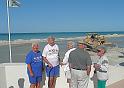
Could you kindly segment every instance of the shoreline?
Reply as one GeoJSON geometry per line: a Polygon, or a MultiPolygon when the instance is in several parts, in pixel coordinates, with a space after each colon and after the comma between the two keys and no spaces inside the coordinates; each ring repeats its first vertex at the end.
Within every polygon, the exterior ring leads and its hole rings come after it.
{"type": "MultiPolygon", "coordinates": [[[[26,44],[30,43],[29,44],[33,42],[46,42],[47,39],[32,39],[26,40],[22,39],[18,39],[16,40],[12,40],[11,43],[13,45],[17,45],[26,44]]],[[[77,37],[63,38],[56,38],[56,42],[62,41],[75,40],[80,40],[85,38],[85,36],[79,36],[81,37],[77,37]]],[[[124,37],[124,34],[114,34],[110,35],[112,34],[108,34],[106,35],[102,35],[100,36],[105,36],[105,38],[113,38],[124,37]]],[[[9,43],[9,41],[5,40],[0,40],[0,46],[8,45],[9,43]]]]}

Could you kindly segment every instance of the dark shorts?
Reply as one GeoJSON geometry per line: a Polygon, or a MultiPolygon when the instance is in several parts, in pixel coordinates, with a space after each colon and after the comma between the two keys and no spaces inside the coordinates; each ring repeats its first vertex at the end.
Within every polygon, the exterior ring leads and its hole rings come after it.
{"type": "Polygon", "coordinates": [[[58,65],[54,67],[50,68],[50,66],[49,68],[47,64],[46,69],[47,78],[48,77],[59,77],[60,75],[60,66],[58,65]]]}

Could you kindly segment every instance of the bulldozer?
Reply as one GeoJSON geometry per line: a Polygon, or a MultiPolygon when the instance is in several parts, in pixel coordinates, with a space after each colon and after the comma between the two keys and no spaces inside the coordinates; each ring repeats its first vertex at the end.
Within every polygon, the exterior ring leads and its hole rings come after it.
{"type": "Polygon", "coordinates": [[[101,45],[103,45],[106,41],[105,40],[105,36],[101,35],[97,33],[87,33],[85,38],[84,39],[85,44],[92,47],[92,48],[96,48],[101,45]]]}

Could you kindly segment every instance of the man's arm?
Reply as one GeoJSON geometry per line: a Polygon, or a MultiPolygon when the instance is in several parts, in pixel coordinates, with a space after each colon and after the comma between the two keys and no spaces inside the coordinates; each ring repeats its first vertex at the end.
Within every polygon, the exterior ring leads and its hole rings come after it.
{"type": "Polygon", "coordinates": [[[100,69],[103,71],[107,71],[109,66],[108,61],[109,60],[105,60],[101,62],[103,63],[100,65],[100,69]]]}
{"type": "Polygon", "coordinates": [[[47,63],[49,67],[53,67],[51,63],[48,61],[46,57],[47,57],[48,50],[46,45],[45,47],[42,54],[43,60],[46,64],[47,63]]]}
{"type": "Polygon", "coordinates": [[[90,75],[92,62],[91,58],[89,53],[87,51],[87,75],[89,76],[90,75]]]}
{"type": "Polygon", "coordinates": [[[87,66],[87,74],[89,77],[91,70],[91,66],[87,66]]]}
{"type": "Polygon", "coordinates": [[[58,58],[60,66],[62,63],[62,61],[60,57],[60,54],[58,52],[58,58]]]}
{"type": "Polygon", "coordinates": [[[62,65],[66,65],[68,62],[69,57],[69,53],[67,52],[66,52],[62,63],[64,64],[62,65]]]}
{"type": "Polygon", "coordinates": [[[48,64],[49,67],[53,67],[51,63],[48,61],[46,57],[43,57],[44,62],[48,64]]]}
{"type": "Polygon", "coordinates": [[[33,72],[30,64],[27,64],[27,67],[31,76],[34,76],[34,73],[33,72]]]}

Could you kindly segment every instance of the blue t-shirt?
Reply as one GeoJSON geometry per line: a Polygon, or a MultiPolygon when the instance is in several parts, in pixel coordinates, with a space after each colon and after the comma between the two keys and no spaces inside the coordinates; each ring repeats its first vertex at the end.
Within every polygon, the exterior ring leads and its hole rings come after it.
{"type": "MultiPolygon", "coordinates": [[[[33,72],[35,76],[42,76],[42,65],[43,67],[42,53],[40,51],[36,52],[31,51],[27,54],[25,63],[28,64],[30,64],[33,72]]],[[[29,70],[26,71],[28,71],[28,75],[30,75],[29,72],[29,70]]]]}

